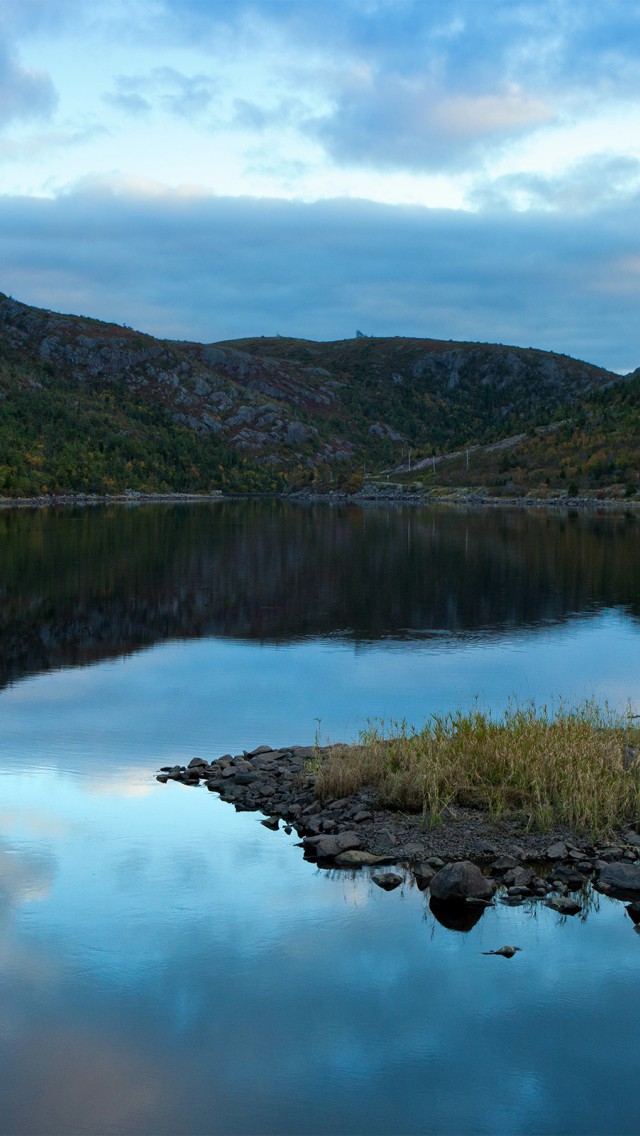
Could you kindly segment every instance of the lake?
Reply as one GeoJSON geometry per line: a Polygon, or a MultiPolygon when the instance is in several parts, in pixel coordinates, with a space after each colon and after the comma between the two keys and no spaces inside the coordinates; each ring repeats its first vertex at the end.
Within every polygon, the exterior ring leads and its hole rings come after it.
{"type": "Polygon", "coordinates": [[[294,505],[267,500],[0,512],[0,1131],[4,1134],[199,1134],[636,1133],[640,941],[622,903],[596,894],[581,917],[563,918],[541,905],[491,907],[467,934],[449,930],[433,918],[425,895],[407,883],[390,894],[374,886],[367,872],[323,871],[303,860],[296,835],[266,830],[253,813],[237,813],[211,793],[154,781],[158,766],[255,747],[351,740],[372,720],[422,722],[433,712],[476,703],[499,712],[514,697],[551,705],[589,698],[640,711],[640,522],[634,514],[294,505]],[[524,948],[512,961],[481,954],[505,942],[524,948]]]}

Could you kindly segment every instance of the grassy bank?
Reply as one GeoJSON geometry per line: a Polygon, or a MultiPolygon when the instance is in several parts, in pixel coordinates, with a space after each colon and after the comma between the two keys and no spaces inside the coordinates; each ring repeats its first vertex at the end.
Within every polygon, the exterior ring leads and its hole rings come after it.
{"type": "Polygon", "coordinates": [[[359,745],[331,747],[316,766],[316,792],[322,799],[346,796],[368,785],[374,789],[381,805],[415,812],[420,810],[431,824],[439,821],[447,807],[455,804],[486,810],[495,820],[516,812],[527,828],[546,830],[558,824],[595,836],[604,834],[637,814],[640,809],[640,762],[634,763],[632,750],[640,754],[640,729],[632,718],[588,702],[576,708],[559,707],[554,713],[533,704],[511,706],[500,720],[478,710],[433,716],[420,731],[400,724],[373,726],[362,734],[359,745]]]}

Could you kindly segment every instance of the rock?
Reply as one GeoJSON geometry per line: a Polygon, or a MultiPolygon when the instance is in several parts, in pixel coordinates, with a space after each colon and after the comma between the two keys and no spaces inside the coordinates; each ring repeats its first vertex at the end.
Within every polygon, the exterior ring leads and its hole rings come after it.
{"type": "Polygon", "coordinates": [[[569,897],[561,896],[547,898],[542,901],[544,905],[564,915],[574,915],[582,911],[582,905],[569,897]]]}
{"type": "Polygon", "coordinates": [[[640,847],[640,834],[633,831],[630,831],[625,834],[624,838],[626,843],[635,847],[640,847]]]}
{"type": "Polygon", "coordinates": [[[426,862],[413,865],[412,871],[417,885],[420,890],[425,890],[429,885],[435,874],[435,869],[431,867],[426,862]]]}
{"type": "Polygon", "coordinates": [[[500,875],[506,871],[521,866],[520,861],[513,856],[506,854],[496,858],[491,865],[491,869],[492,873],[500,875]]]}
{"type": "Polygon", "coordinates": [[[354,849],[360,849],[362,845],[362,840],[356,832],[343,832],[335,835],[325,835],[306,837],[304,841],[305,852],[312,852],[319,859],[333,859],[343,852],[354,849]]]}
{"type": "Polygon", "coordinates": [[[378,886],[387,891],[393,890],[402,884],[403,880],[402,876],[396,873],[390,872],[378,872],[371,875],[372,881],[378,886]]]}
{"type": "Polygon", "coordinates": [[[436,873],[432,879],[430,885],[431,896],[435,899],[442,900],[459,900],[471,897],[488,898],[493,895],[494,889],[492,882],[485,877],[477,866],[468,860],[449,864],[436,873]]]}
{"type": "Polygon", "coordinates": [[[635,925],[640,924],[640,901],[634,901],[626,906],[626,910],[635,925]]]}
{"type": "Polygon", "coordinates": [[[245,752],[244,756],[251,757],[255,757],[264,754],[271,754],[274,752],[270,746],[264,745],[260,745],[253,750],[248,752],[245,752]]]}
{"type": "Polygon", "coordinates": [[[263,826],[273,831],[278,830],[279,826],[279,822],[280,818],[277,816],[270,816],[260,821],[263,826]]]}
{"type": "Polygon", "coordinates": [[[373,819],[372,813],[368,811],[364,810],[359,810],[353,815],[352,819],[354,823],[361,823],[369,821],[373,819]]]}
{"type": "Polygon", "coordinates": [[[607,889],[622,891],[640,891],[640,864],[627,862],[606,863],[599,875],[598,886],[602,885],[607,889]]]}
{"type": "Polygon", "coordinates": [[[194,758],[189,762],[188,767],[190,769],[198,769],[203,767],[207,767],[207,763],[204,759],[200,758],[194,758]]]}
{"type": "Polygon", "coordinates": [[[338,825],[335,819],[332,818],[322,819],[321,824],[322,832],[328,834],[334,833],[337,829],[338,825]]]}
{"type": "Polygon", "coordinates": [[[549,860],[558,861],[566,860],[568,855],[568,847],[562,842],[555,842],[547,848],[545,855],[549,860]]]}
{"type": "Polygon", "coordinates": [[[257,774],[252,772],[242,771],[236,772],[235,783],[239,786],[248,786],[257,779],[257,774]]]}
{"type": "Polygon", "coordinates": [[[528,889],[534,877],[534,873],[532,869],[521,867],[507,870],[503,877],[503,881],[509,888],[516,887],[528,889]]]}
{"type": "Polygon", "coordinates": [[[167,783],[169,779],[169,773],[163,772],[156,775],[156,780],[161,783],[167,783]]]}
{"type": "Polygon", "coordinates": [[[370,866],[386,864],[392,861],[391,857],[383,855],[376,855],[364,850],[352,849],[341,853],[336,858],[336,864],[342,867],[352,867],[370,866]]]}
{"type": "Polygon", "coordinates": [[[389,847],[395,847],[398,842],[398,836],[394,831],[384,830],[379,833],[379,840],[382,845],[389,847]]]}

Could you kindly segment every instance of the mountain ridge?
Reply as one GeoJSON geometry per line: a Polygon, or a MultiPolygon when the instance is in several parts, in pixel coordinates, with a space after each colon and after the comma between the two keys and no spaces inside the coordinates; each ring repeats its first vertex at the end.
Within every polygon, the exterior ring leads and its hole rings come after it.
{"type": "Polygon", "coordinates": [[[0,293],[0,492],[8,496],[41,492],[194,491],[213,489],[273,492],[308,484],[356,484],[360,470],[401,469],[410,450],[424,461],[466,446],[486,446],[552,426],[575,413],[581,415],[590,399],[638,380],[640,369],[625,377],[565,355],[509,345],[395,337],[367,337],[321,342],[282,337],[259,337],[205,344],[160,339],[132,329],[82,316],[66,315],[31,307],[0,293]]]}

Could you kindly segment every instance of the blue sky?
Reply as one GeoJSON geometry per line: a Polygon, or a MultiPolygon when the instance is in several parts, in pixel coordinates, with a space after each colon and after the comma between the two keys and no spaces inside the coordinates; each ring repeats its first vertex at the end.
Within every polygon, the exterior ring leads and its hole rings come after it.
{"type": "Polygon", "coordinates": [[[640,365],[640,4],[631,0],[243,0],[0,0],[0,289],[28,303],[115,320],[161,336],[204,340],[277,333],[331,339],[366,333],[507,342],[565,352],[624,372],[640,365]]]}

